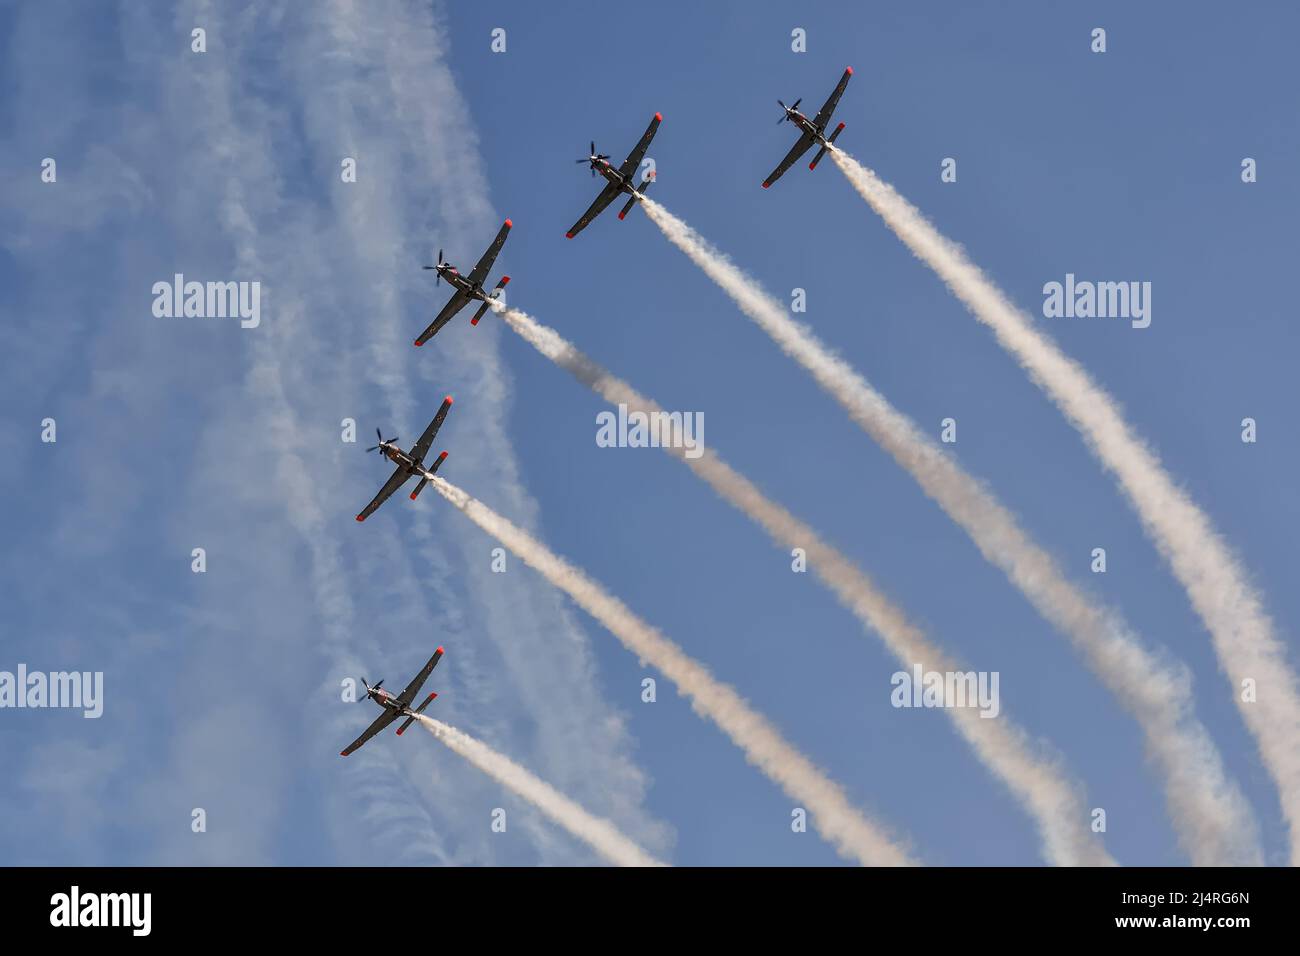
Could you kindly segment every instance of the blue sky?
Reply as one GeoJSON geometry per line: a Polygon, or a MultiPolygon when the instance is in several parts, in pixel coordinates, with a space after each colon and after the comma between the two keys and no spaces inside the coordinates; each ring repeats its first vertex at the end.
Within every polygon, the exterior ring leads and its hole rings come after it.
{"type": "Polygon", "coordinates": [[[1231,18],[1216,7],[842,5],[712,4],[606,22],[584,5],[391,5],[360,18],[290,3],[251,11],[28,4],[0,9],[9,46],[0,78],[5,233],[0,259],[5,408],[0,475],[12,506],[4,550],[8,636],[0,668],[105,670],[105,717],[0,710],[0,746],[14,769],[1,784],[0,859],[15,862],[357,863],[381,853],[413,863],[583,863],[591,853],[422,735],[376,740],[343,766],[336,753],[371,715],[337,702],[345,674],[400,681],[442,642],[436,708],[678,864],[833,864],[842,861],[814,834],[789,831],[790,802],[661,681],[657,704],[639,700],[644,667],[519,563],[492,575],[489,540],[436,498],[395,498],[362,527],[351,520],[384,477],[377,463],[337,437],[343,416],[412,439],[448,391],[458,399],[442,437],[449,479],[537,532],[735,686],[927,863],[1039,863],[1034,827],[935,713],[889,706],[893,660],[815,580],[673,461],[656,451],[596,447],[598,400],[497,323],[457,321],[419,352],[408,345],[445,298],[418,269],[442,248],[457,264],[471,263],[506,215],[516,224],[499,264],[511,276],[510,299],[668,408],[705,412],[705,442],[852,556],[936,640],[976,669],[1000,671],[1003,709],[1055,748],[1108,816],[1107,848],[1124,864],[1184,863],[1134,724],[1069,647],[890,460],[638,212],[562,238],[598,187],[575,163],[590,138],[618,160],[659,110],[654,194],[781,298],[806,288],[809,324],[923,428],[958,419],[957,454],[1089,590],[1194,671],[1199,712],[1257,813],[1269,859],[1282,860],[1279,804],[1188,601],[1081,440],[990,337],[879,222],[830,163],[758,186],[794,138],[774,100],[821,102],[846,64],[856,72],[840,107],[844,146],[894,184],[1030,312],[1039,314],[1042,284],[1065,276],[1153,283],[1152,327],[1101,320],[1038,320],[1104,384],[1242,556],[1293,650],[1298,507],[1285,479],[1297,467],[1289,261],[1300,137],[1290,117],[1296,11],[1279,4],[1231,18]],[[262,280],[263,327],[153,318],[150,286],[178,271],[197,278],[262,280]],[[339,157],[358,156],[359,183],[339,183],[339,157]],[[209,53],[189,53],[190,27],[207,24],[209,53]],[[495,806],[519,820],[503,835],[487,829],[495,806]],[[1091,548],[1107,548],[1109,573],[1088,573],[1091,548]],[[207,547],[210,571],[191,575],[189,550],[207,547]],[[58,159],[59,183],[39,183],[42,157],[58,159]],[[57,445],[38,442],[43,417],[59,420],[57,445]],[[208,833],[190,833],[191,808],[209,810],[208,833]],[[1095,26],[1107,28],[1108,53],[1088,52],[1095,26]],[[939,182],[942,158],[958,160],[958,182],[939,182]],[[1259,182],[1239,181],[1245,156],[1259,161],[1259,182]],[[790,52],[792,28],[807,29],[808,53],[790,52]],[[1245,416],[1260,423],[1256,445],[1238,437],[1245,416]],[[489,49],[495,27],[506,29],[506,53],[489,49]]]}

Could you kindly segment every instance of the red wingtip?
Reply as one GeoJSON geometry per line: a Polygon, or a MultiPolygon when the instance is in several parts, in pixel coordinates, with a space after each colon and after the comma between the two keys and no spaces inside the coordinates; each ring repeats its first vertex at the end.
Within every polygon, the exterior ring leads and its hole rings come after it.
{"type": "Polygon", "coordinates": [[[445,403],[449,405],[453,403],[453,399],[451,395],[447,395],[444,400],[445,403]]]}
{"type": "Polygon", "coordinates": [[[838,129],[842,129],[845,128],[845,123],[841,121],[838,125],[838,129]]]}
{"type": "Polygon", "coordinates": [[[567,233],[566,234],[566,238],[570,239],[574,238],[574,233],[570,232],[569,232],[567,233]]]}
{"type": "Polygon", "coordinates": [[[621,211],[618,215],[618,219],[622,220],[625,218],[625,214],[621,211]]]}
{"type": "Polygon", "coordinates": [[[422,347],[423,343],[423,342],[417,339],[413,343],[415,347],[422,347]]]}
{"type": "Polygon", "coordinates": [[[765,181],[762,185],[763,188],[766,189],[770,187],[770,183],[766,182],[765,181]]]}
{"type": "Polygon", "coordinates": [[[853,69],[850,65],[849,67],[846,67],[846,72],[849,76],[853,75],[853,69]]]}
{"type": "Polygon", "coordinates": [[[810,170],[814,170],[816,165],[815,162],[813,162],[809,164],[809,168],[810,170]]]}
{"type": "Polygon", "coordinates": [[[655,117],[656,121],[662,121],[662,115],[660,112],[656,112],[655,117]]]}
{"type": "Polygon", "coordinates": [[[440,645],[436,650],[436,652],[440,654],[444,652],[444,648],[440,645]]]}
{"type": "Polygon", "coordinates": [[[365,521],[365,517],[362,515],[357,515],[355,520],[359,522],[365,521]]]}
{"type": "Polygon", "coordinates": [[[511,277],[506,275],[501,278],[501,283],[503,286],[509,284],[511,277]]]}
{"type": "Polygon", "coordinates": [[[340,755],[345,757],[349,755],[347,753],[346,751],[342,751],[341,753],[340,751],[340,755]]]}
{"type": "Polygon", "coordinates": [[[418,495],[414,492],[409,495],[411,500],[416,500],[418,495]]]}
{"type": "Polygon", "coordinates": [[[449,453],[447,451],[443,451],[439,456],[439,460],[443,460],[447,457],[449,453]]]}
{"type": "Polygon", "coordinates": [[[512,227],[512,220],[508,218],[509,219],[506,219],[504,223],[505,227],[510,228],[512,227]]]}

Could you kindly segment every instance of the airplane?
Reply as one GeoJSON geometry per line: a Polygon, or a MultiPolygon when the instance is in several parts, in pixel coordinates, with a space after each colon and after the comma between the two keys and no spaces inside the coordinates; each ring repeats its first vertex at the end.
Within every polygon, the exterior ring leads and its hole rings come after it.
{"type": "Polygon", "coordinates": [[[429,470],[424,468],[423,461],[453,402],[452,396],[446,396],[435,417],[409,452],[404,452],[396,443],[397,437],[385,440],[378,428],[379,444],[368,448],[367,452],[378,450],[382,456],[396,463],[396,469],[371,502],[355,517],[358,522],[363,521],[382,505],[387,498],[413,476],[419,475],[421,479],[409,497],[414,501],[449,454],[443,450],[429,470]]]}
{"type": "Polygon", "coordinates": [[[438,254],[438,263],[434,266],[423,266],[423,269],[437,271],[436,286],[444,278],[455,288],[452,297],[433,321],[413,342],[418,348],[431,338],[472,300],[478,300],[483,303],[471,320],[471,325],[476,325],[490,306],[490,300],[495,299],[499,293],[510,281],[510,276],[503,276],[490,293],[484,291],[483,284],[512,227],[512,220],[506,219],[496,237],[468,276],[461,276],[455,266],[443,260],[442,249],[438,254]]]}
{"type": "Polygon", "coordinates": [[[401,694],[395,697],[388,692],[381,689],[382,679],[372,688],[362,677],[362,682],[366,689],[366,697],[373,700],[384,710],[365,730],[360,736],[341,752],[341,756],[348,756],[397,719],[404,716],[407,720],[396,730],[400,736],[437,696],[436,692],[430,693],[420,706],[412,710],[410,706],[416,695],[445,652],[441,645],[422,669],[412,680],[401,694]]]}
{"type": "Polygon", "coordinates": [[[621,221],[646,191],[653,177],[645,179],[638,189],[633,178],[662,120],[662,115],[657,112],[641,139],[620,167],[614,168],[608,161],[610,155],[598,153],[592,140],[590,154],[587,158],[575,160],[578,164],[589,163],[593,178],[598,172],[608,181],[593,203],[567,233],[565,237],[572,239],[580,232],[622,193],[628,193],[630,197],[618,216],[621,221]]]}
{"type": "Polygon", "coordinates": [[[819,112],[811,120],[798,110],[801,99],[796,99],[793,105],[787,107],[781,100],[777,101],[785,113],[777,125],[788,120],[795,123],[801,130],[800,138],[776,168],[763,183],[763,188],[768,188],[775,182],[816,142],[821,148],[810,164],[809,169],[815,169],[825,153],[846,126],[841,121],[829,137],[825,137],[825,130],[854,70],[847,66],[838,84],[819,112]]]}

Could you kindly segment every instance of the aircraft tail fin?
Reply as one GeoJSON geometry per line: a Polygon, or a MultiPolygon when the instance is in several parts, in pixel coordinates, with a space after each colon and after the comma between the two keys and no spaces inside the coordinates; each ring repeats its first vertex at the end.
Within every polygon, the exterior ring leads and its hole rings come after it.
{"type": "MultiPolygon", "coordinates": [[[[490,294],[490,298],[496,299],[497,295],[510,281],[510,276],[503,276],[490,294]]],[[[490,302],[485,302],[471,319],[471,325],[477,325],[480,320],[490,306],[490,302]]]]}
{"type": "Polygon", "coordinates": [[[619,220],[623,220],[628,212],[632,209],[639,197],[645,194],[650,184],[654,179],[648,178],[643,181],[636,194],[632,195],[618,215],[619,220]]]}
{"type": "Polygon", "coordinates": [[[443,451],[428,470],[424,471],[421,479],[415,487],[410,496],[411,500],[416,500],[418,496],[427,484],[430,478],[435,474],[437,470],[446,458],[448,453],[443,451]]]}
{"type": "Polygon", "coordinates": [[[834,143],[840,132],[846,127],[842,121],[833,132],[824,145],[815,156],[809,167],[811,171],[816,168],[818,164],[825,154],[830,145],[834,143]]]}
{"type": "MultiPolygon", "coordinates": [[[[414,714],[422,714],[426,707],[437,697],[437,693],[433,691],[416,710],[414,714]]],[[[396,732],[400,736],[414,721],[416,716],[409,716],[398,729],[396,732]]]]}

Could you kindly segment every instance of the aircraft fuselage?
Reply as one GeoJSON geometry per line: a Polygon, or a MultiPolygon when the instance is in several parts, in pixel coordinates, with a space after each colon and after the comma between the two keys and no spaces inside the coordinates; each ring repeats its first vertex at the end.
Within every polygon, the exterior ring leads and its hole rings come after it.
{"type": "Polygon", "coordinates": [[[606,180],[620,188],[623,192],[635,194],[636,190],[635,186],[607,161],[599,160],[594,167],[606,180]]]}
{"type": "Polygon", "coordinates": [[[456,289],[474,298],[484,301],[488,298],[481,284],[471,282],[460,274],[456,269],[448,264],[436,268],[439,275],[456,289]]]}
{"type": "Polygon", "coordinates": [[[410,716],[413,712],[409,707],[399,704],[396,698],[383,689],[373,690],[368,694],[378,705],[387,710],[393,710],[404,716],[410,716]]]}
{"type": "Polygon", "coordinates": [[[386,445],[381,448],[382,454],[387,458],[397,464],[406,466],[411,473],[414,473],[414,461],[409,454],[400,449],[386,445]]]}
{"type": "Polygon", "coordinates": [[[813,137],[820,146],[827,146],[824,127],[818,127],[813,121],[797,110],[789,110],[788,114],[791,120],[802,130],[813,137]]]}

